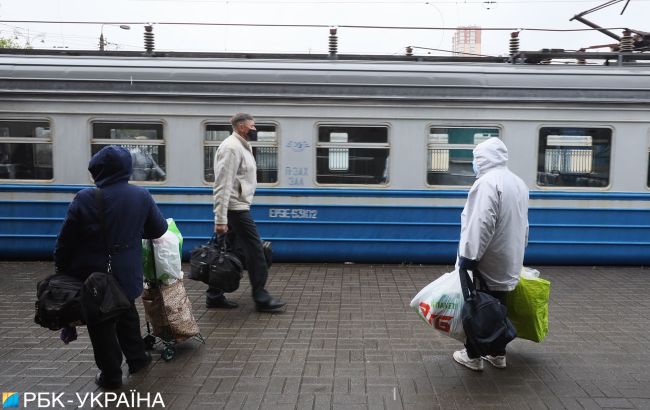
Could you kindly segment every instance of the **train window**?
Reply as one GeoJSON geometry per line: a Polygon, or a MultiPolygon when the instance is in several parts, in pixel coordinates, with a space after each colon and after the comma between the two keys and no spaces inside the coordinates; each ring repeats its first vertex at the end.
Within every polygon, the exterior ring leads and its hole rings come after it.
{"type": "MultiPolygon", "coordinates": [[[[257,177],[258,183],[273,183],[277,182],[278,174],[277,168],[278,142],[277,134],[275,125],[267,124],[256,124],[256,128],[258,132],[256,141],[249,141],[257,164],[257,177]]],[[[229,136],[232,132],[232,128],[230,124],[206,124],[205,132],[204,159],[204,177],[206,182],[214,182],[214,157],[219,144],[229,136]]]]}
{"type": "Polygon", "coordinates": [[[53,178],[52,161],[52,142],[49,121],[0,120],[0,179],[23,180],[40,180],[53,178]]]}
{"type": "Polygon", "coordinates": [[[609,183],[610,155],[612,130],[604,128],[542,127],[540,131],[538,158],[538,172],[537,183],[541,186],[566,187],[606,187],[609,183]]]}
{"type": "Polygon", "coordinates": [[[132,181],[164,181],[166,177],[166,161],[163,134],[163,125],[159,123],[123,123],[93,122],[92,127],[91,151],[93,155],[107,145],[118,145],[128,149],[131,154],[133,165],[132,181]]]}
{"type": "Polygon", "coordinates": [[[317,182],[325,184],[385,184],[388,180],[388,159],[389,155],[388,128],[384,126],[320,126],[318,132],[317,157],[317,182]]]}
{"type": "Polygon", "coordinates": [[[427,164],[427,184],[432,185],[442,185],[469,186],[473,184],[476,178],[472,167],[473,155],[472,151],[476,145],[492,137],[499,137],[499,128],[477,128],[461,127],[451,128],[431,127],[429,130],[427,164]]]}

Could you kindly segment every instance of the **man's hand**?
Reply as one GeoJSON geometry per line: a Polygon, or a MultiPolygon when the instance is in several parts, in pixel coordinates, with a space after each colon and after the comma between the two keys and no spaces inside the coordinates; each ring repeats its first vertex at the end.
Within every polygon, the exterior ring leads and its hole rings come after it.
{"type": "Polygon", "coordinates": [[[225,234],[228,230],[228,225],[226,224],[215,224],[215,229],[214,231],[218,234],[225,234]]]}

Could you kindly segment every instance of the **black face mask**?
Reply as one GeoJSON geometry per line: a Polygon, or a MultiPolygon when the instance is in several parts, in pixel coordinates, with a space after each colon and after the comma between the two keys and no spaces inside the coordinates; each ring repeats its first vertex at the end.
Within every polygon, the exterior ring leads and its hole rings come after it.
{"type": "Polygon", "coordinates": [[[255,129],[249,129],[247,133],[248,140],[251,141],[256,141],[257,139],[257,130],[255,129]]]}

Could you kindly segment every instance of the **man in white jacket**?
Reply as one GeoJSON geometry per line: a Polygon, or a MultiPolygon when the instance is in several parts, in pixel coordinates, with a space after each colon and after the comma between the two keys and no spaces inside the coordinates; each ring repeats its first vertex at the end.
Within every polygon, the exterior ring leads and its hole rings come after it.
{"type": "MultiPolygon", "coordinates": [[[[256,188],[257,180],[256,162],[249,141],[256,139],[257,132],[254,119],[250,114],[238,113],[230,120],[234,132],[220,144],[215,155],[214,168],[215,180],[213,189],[214,209],[214,230],[218,235],[223,235],[232,230],[244,254],[251,284],[253,297],[258,311],[265,312],[272,312],[284,306],[285,302],[272,297],[265,288],[268,275],[268,269],[264,255],[261,239],[250,213],[250,208],[256,188]]],[[[222,290],[210,287],[207,292],[205,305],[209,308],[236,308],[238,304],[225,298],[222,290]]]]}
{"type": "MultiPolygon", "coordinates": [[[[505,145],[499,138],[490,138],[476,146],[473,152],[474,158],[473,164],[477,179],[469,191],[468,198],[461,216],[461,233],[458,252],[458,267],[470,270],[478,269],[488,289],[481,289],[498,299],[505,304],[506,295],[517,285],[523,264],[524,252],[528,239],[528,189],[524,182],[507,168],[508,153],[505,145]]],[[[453,358],[459,363],[473,370],[483,370],[483,358],[498,368],[506,368],[505,349],[482,358],[467,345],[465,349],[455,352],[453,358]]]]}

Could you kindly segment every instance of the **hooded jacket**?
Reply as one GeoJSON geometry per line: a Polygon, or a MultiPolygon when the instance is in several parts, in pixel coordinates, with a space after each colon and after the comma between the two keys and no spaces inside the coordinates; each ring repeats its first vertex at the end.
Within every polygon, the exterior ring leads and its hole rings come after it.
{"type": "Polygon", "coordinates": [[[491,138],[475,146],[474,152],[474,164],[477,171],[477,179],[469,191],[468,198],[461,216],[461,233],[459,247],[459,256],[467,259],[479,261],[478,269],[482,274],[489,289],[493,291],[510,291],[516,286],[523,264],[524,252],[528,239],[528,189],[524,182],[507,168],[508,153],[505,145],[499,138],[491,138]]]}
{"type": "Polygon", "coordinates": [[[143,276],[141,254],[141,239],[151,239],[161,237],[167,231],[167,223],[148,191],[144,188],[128,184],[132,171],[132,160],[129,151],[119,146],[106,146],[92,157],[88,168],[92,175],[97,187],[102,189],[104,200],[104,225],[107,232],[103,232],[96,201],[94,188],[89,188],[79,191],[68,208],[66,217],[56,242],[54,256],[57,272],[62,272],[79,277],[83,280],[92,272],[106,272],[108,258],[107,243],[112,249],[111,263],[112,271],[129,299],[134,301],[143,291],[143,276]]]}

